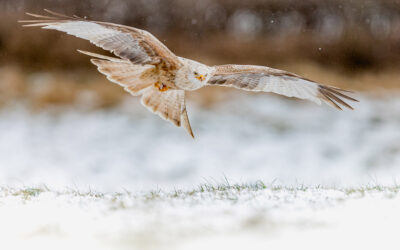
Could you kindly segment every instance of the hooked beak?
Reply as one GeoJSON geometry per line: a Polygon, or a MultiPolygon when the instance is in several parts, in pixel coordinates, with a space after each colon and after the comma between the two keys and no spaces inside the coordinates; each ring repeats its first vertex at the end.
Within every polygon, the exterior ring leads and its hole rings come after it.
{"type": "Polygon", "coordinates": [[[207,78],[203,75],[198,75],[200,76],[196,77],[198,80],[203,81],[207,78]]]}

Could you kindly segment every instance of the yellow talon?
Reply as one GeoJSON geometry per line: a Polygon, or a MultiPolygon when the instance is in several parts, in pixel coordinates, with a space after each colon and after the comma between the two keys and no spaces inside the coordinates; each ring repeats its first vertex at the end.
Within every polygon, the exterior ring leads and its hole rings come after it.
{"type": "Polygon", "coordinates": [[[161,84],[157,82],[153,85],[159,90],[159,91],[164,92],[168,90],[170,88],[162,83],[161,84]]]}

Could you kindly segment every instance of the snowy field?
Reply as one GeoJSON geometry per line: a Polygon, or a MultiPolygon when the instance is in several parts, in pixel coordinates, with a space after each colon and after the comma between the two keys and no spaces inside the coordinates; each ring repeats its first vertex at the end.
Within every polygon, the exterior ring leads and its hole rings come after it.
{"type": "Polygon", "coordinates": [[[166,192],[160,190],[146,193],[129,192],[108,194],[89,192],[84,193],[71,190],[60,192],[50,191],[44,188],[34,189],[3,189],[0,193],[0,232],[4,249],[169,249],[173,250],[202,249],[398,249],[398,233],[400,201],[399,187],[367,187],[356,189],[334,189],[298,187],[294,188],[276,186],[268,187],[259,182],[252,185],[233,186],[203,186],[194,190],[166,192]]]}
{"type": "Polygon", "coordinates": [[[185,132],[163,121],[140,106],[137,99],[131,98],[121,107],[99,111],[86,111],[82,107],[34,113],[21,107],[0,109],[0,237],[9,249],[81,249],[241,249],[245,248],[264,249],[378,249],[396,249],[400,206],[399,186],[400,174],[400,94],[377,99],[365,96],[357,96],[362,102],[355,105],[356,110],[341,112],[307,103],[283,99],[268,95],[242,95],[208,109],[190,103],[188,108],[196,140],[192,140],[185,132]]]}

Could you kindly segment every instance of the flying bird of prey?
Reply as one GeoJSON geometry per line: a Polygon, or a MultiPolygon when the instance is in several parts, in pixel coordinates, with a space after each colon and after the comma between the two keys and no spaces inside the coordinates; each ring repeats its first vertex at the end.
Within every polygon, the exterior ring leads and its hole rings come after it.
{"type": "Polygon", "coordinates": [[[111,23],[89,20],[75,16],[68,16],[51,11],[45,10],[49,15],[26,14],[37,19],[34,20],[23,20],[24,26],[36,26],[61,31],[89,41],[95,45],[113,53],[117,57],[111,57],[84,51],[78,51],[92,57],[91,62],[111,81],[120,85],[127,91],[135,96],[141,96],[141,103],[151,111],[179,127],[184,127],[192,137],[194,137],[188,117],[185,102],[185,91],[193,91],[208,85],[231,87],[249,91],[266,92],[271,92],[289,97],[295,97],[301,99],[307,99],[318,104],[325,103],[338,109],[342,106],[352,109],[352,107],[343,100],[358,101],[346,95],[347,91],[334,87],[323,85],[289,72],[262,66],[244,65],[228,65],[208,66],[192,60],[177,56],[169,50],[166,46],[150,33],[140,29],[111,23]]]}

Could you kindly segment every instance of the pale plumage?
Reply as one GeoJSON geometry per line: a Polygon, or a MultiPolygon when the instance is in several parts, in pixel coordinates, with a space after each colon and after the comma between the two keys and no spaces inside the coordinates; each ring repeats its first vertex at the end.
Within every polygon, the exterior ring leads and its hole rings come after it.
{"type": "Polygon", "coordinates": [[[120,85],[127,91],[133,95],[141,95],[141,103],[151,111],[178,126],[184,127],[193,138],[193,133],[188,119],[185,102],[185,91],[192,91],[208,85],[232,87],[245,90],[269,92],[302,99],[307,99],[319,104],[324,102],[336,108],[341,109],[340,105],[353,109],[342,98],[352,101],[356,100],[344,94],[347,91],[333,87],[322,85],[289,72],[266,67],[247,65],[223,65],[211,67],[192,60],[176,56],[163,44],[151,34],[146,31],[131,27],[103,22],[90,21],[76,16],[70,17],[47,10],[50,16],[26,13],[38,19],[20,21],[28,24],[24,26],[36,26],[61,31],[88,40],[95,45],[111,52],[119,58],[116,58],[83,51],[79,51],[92,57],[91,62],[111,81],[120,85]]]}
{"type": "Polygon", "coordinates": [[[353,101],[358,101],[342,93],[344,92],[350,92],[337,88],[319,84],[292,73],[276,69],[266,67],[249,65],[221,65],[216,67],[213,75],[207,84],[210,85],[232,87],[249,91],[261,92],[271,92],[289,97],[295,97],[301,99],[307,99],[321,105],[321,101],[341,110],[339,104],[351,109],[353,108],[341,99],[342,98],[353,101]]]}

